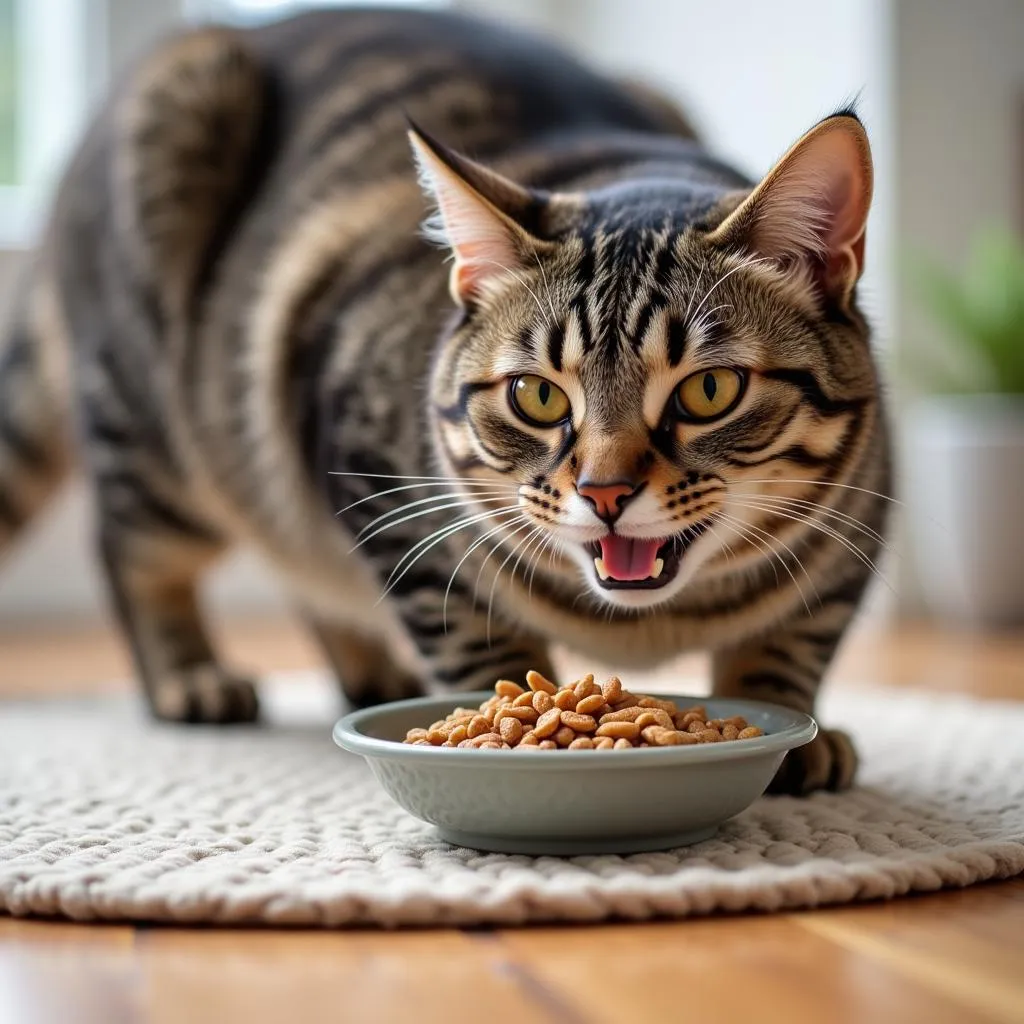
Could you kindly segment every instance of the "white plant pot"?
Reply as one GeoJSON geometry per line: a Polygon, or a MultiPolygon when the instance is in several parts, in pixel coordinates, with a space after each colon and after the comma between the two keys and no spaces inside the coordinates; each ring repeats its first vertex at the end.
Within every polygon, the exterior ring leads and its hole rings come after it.
{"type": "Polygon", "coordinates": [[[907,539],[926,603],[942,620],[972,628],[1003,628],[1024,626],[1024,396],[975,395],[930,397],[917,403],[908,414],[904,469],[907,539]]]}

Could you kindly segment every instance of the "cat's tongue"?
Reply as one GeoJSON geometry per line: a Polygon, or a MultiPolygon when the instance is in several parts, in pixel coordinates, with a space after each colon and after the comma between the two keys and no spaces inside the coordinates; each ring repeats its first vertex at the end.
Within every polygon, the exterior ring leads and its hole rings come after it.
{"type": "Polygon", "coordinates": [[[602,559],[606,572],[610,577],[620,581],[641,580],[655,575],[655,560],[662,541],[658,539],[644,540],[624,537],[612,534],[601,538],[602,559]]]}

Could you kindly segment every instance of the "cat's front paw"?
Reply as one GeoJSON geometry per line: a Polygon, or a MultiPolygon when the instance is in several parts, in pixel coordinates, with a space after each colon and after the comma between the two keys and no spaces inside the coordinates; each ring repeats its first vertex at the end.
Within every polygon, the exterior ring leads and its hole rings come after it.
{"type": "Polygon", "coordinates": [[[823,789],[838,791],[847,789],[852,785],[858,765],[857,753],[849,736],[843,731],[822,728],[810,743],[789,752],[767,791],[771,794],[804,795],[823,789]]]}
{"type": "Polygon", "coordinates": [[[254,722],[258,717],[259,705],[256,689],[251,681],[230,675],[215,664],[207,663],[180,670],[158,678],[149,690],[150,706],[155,717],[167,721],[195,724],[231,724],[254,722]]]}
{"type": "Polygon", "coordinates": [[[413,675],[388,662],[381,667],[378,673],[353,685],[349,680],[343,678],[341,683],[343,694],[350,705],[357,710],[382,704],[424,696],[426,691],[421,681],[413,675]]]}

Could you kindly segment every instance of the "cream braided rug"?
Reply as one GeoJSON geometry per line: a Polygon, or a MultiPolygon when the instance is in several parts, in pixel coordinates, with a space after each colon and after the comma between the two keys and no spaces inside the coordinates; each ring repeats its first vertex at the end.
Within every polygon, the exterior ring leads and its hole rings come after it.
{"type": "Polygon", "coordinates": [[[489,855],[448,847],[383,796],[361,761],[336,749],[329,736],[335,709],[332,688],[305,677],[268,688],[271,726],[222,731],[159,727],[149,723],[130,699],[0,704],[0,911],[91,919],[319,925],[420,925],[679,917],[722,910],[773,910],[885,897],[1006,877],[1024,871],[1024,706],[919,695],[837,695],[827,700],[822,716],[853,731],[865,758],[860,788],[845,795],[763,799],[703,844],[669,853],[566,859],[489,855]]]}

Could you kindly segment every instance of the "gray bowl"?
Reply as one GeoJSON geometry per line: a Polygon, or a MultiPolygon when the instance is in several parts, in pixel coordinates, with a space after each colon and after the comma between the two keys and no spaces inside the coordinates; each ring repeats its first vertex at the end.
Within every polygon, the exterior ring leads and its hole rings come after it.
{"type": "Polygon", "coordinates": [[[332,736],[341,747],[363,756],[388,795],[409,813],[436,826],[443,838],[452,844],[486,851],[540,855],[624,854],[684,846],[710,838],[721,823],[743,810],[763,794],[788,751],[812,741],[818,729],[812,718],[798,712],[760,702],[668,695],[681,706],[703,704],[713,718],[740,715],[764,730],[764,737],[713,744],[613,751],[530,751],[428,747],[401,744],[408,730],[443,718],[457,706],[476,706],[492,694],[480,693],[406,700],[350,713],[337,722],[332,736]]]}

